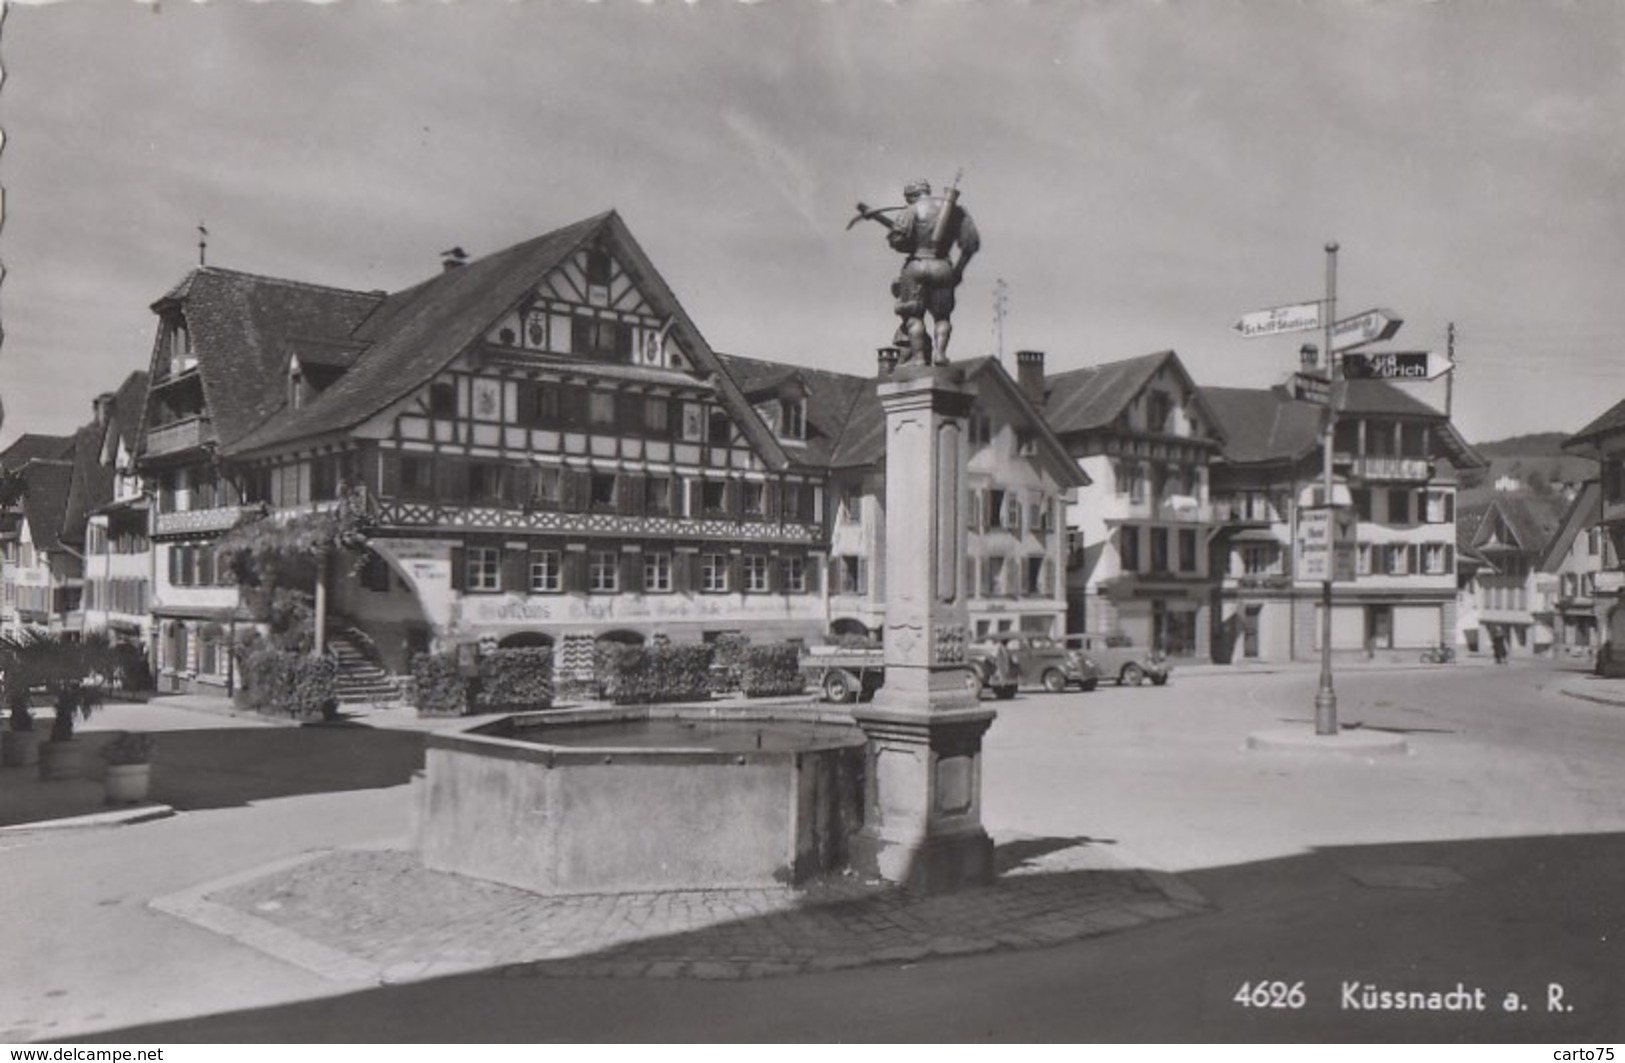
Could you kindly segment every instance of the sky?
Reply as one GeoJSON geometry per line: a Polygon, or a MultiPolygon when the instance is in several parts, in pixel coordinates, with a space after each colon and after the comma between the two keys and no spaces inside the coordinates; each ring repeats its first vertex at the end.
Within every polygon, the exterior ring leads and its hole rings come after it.
{"type": "Polygon", "coordinates": [[[1579,428],[1625,395],[1625,2],[1498,0],[1363,3],[1261,0],[1042,2],[509,2],[170,3],[76,0],[44,6],[8,4],[0,33],[4,283],[0,287],[0,446],[26,431],[65,433],[90,418],[92,398],[148,364],[156,323],[149,307],[196,265],[201,222],[210,265],[355,289],[401,289],[436,273],[443,248],[486,254],[615,207],[715,350],[866,374],[895,327],[888,286],[899,262],[874,224],[845,229],[856,201],[896,205],[909,178],[959,183],[984,242],[960,289],[951,357],[1042,349],[1052,372],[1173,348],[1200,384],[1263,387],[1283,379],[1314,332],[1245,340],[1230,329],[1242,313],[1325,296],[1328,242],[1335,241],[1338,318],[1382,307],[1405,320],[1388,350],[1442,350],[1455,323],[1456,381],[1403,385],[1452,414],[1469,440],[1579,428]],[[1003,281],[1002,346],[994,308],[1003,281]]]}

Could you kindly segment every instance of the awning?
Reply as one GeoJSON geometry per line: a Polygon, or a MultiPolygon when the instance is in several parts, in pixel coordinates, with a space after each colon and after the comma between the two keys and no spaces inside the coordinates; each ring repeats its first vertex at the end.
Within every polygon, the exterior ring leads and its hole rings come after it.
{"type": "Polygon", "coordinates": [[[1246,527],[1238,530],[1228,537],[1230,542],[1273,544],[1283,546],[1287,545],[1279,540],[1271,529],[1256,527],[1246,527]]]}

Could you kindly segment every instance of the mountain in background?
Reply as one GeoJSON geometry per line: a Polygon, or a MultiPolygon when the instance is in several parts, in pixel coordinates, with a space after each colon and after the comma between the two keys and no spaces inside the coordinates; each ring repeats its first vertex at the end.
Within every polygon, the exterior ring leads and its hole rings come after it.
{"type": "Polygon", "coordinates": [[[1558,484],[1578,484],[1598,476],[1598,463],[1564,451],[1561,445],[1571,434],[1564,432],[1545,432],[1514,436],[1499,440],[1474,444],[1475,449],[1490,461],[1490,467],[1482,472],[1462,472],[1459,504],[1473,504],[1484,500],[1494,493],[1496,482],[1509,477],[1519,480],[1524,489],[1535,494],[1551,493],[1558,484]]]}

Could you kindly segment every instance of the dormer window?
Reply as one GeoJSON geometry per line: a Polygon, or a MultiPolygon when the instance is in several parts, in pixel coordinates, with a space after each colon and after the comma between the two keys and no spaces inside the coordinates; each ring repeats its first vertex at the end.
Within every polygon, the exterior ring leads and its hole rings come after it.
{"type": "Polygon", "coordinates": [[[780,437],[792,439],[806,439],[806,403],[804,398],[780,400],[780,437]]]}
{"type": "Polygon", "coordinates": [[[184,319],[177,314],[164,320],[161,341],[163,357],[170,375],[177,375],[196,366],[196,359],[190,348],[188,331],[184,319]]]}

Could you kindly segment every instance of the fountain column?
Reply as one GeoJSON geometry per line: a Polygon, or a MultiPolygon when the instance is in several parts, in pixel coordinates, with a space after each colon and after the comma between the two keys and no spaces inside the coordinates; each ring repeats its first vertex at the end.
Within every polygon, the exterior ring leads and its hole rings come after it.
{"type": "Polygon", "coordinates": [[[942,892],[993,881],[993,845],[981,823],[981,739],[995,717],[967,687],[965,664],[968,638],[966,550],[970,501],[965,487],[968,419],[974,395],[960,367],[952,364],[901,368],[877,386],[886,420],[884,685],[869,706],[859,705],[853,715],[868,739],[864,826],[852,843],[853,868],[921,892],[942,892]]]}

